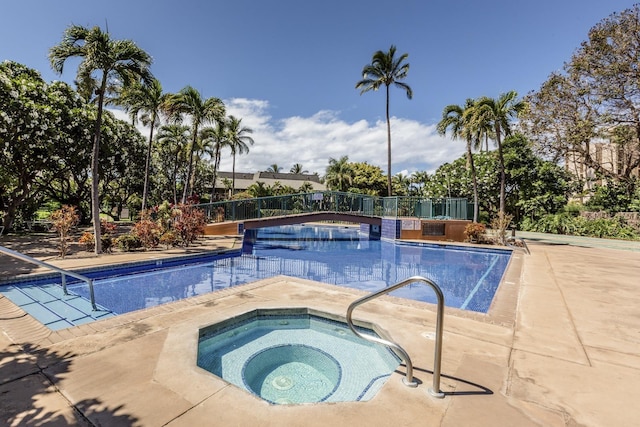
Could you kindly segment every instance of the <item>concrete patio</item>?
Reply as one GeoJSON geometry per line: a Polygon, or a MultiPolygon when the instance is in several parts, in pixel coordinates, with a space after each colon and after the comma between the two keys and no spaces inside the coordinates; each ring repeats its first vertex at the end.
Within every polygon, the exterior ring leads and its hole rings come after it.
{"type": "MultiPolygon", "coordinates": [[[[344,316],[349,303],[364,294],[359,291],[281,276],[52,333],[5,298],[0,296],[0,425],[190,426],[195,425],[248,426],[324,426],[328,425],[415,426],[630,426],[638,424],[640,389],[640,252],[635,251],[637,241],[630,244],[631,250],[595,247],[535,238],[529,239],[530,256],[517,251],[487,316],[448,308],[445,314],[442,383],[445,399],[434,399],[426,392],[432,382],[435,306],[386,296],[359,308],[354,317],[376,323],[410,352],[420,384],[416,389],[402,385],[402,365],[371,401],[277,406],[269,404],[195,367],[195,355],[199,327],[257,308],[306,306],[344,316]]],[[[91,258],[47,261],[68,268],[104,262],[120,263],[125,254],[91,258]]],[[[226,248],[238,243],[231,238],[200,249],[226,248]]],[[[0,256],[1,269],[18,268],[6,265],[6,256],[0,256]]],[[[168,256],[158,253],[127,256],[168,256]]]]}

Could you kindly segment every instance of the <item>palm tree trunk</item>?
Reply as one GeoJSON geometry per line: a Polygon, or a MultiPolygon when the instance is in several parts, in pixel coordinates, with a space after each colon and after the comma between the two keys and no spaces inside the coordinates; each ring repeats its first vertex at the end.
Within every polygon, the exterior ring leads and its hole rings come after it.
{"type": "Polygon", "coordinates": [[[98,109],[94,132],[94,141],[92,151],[92,163],[91,167],[92,175],[91,196],[92,200],[92,216],[94,232],[95,248],[95,254],[99,256],[102,252],[101,235],[100,212],[99,187],[99,157],[101,137],[101,125],[103,110],[104,94],[106,89],[107,79],[107,75],[104,71],[100,90],[98,104],[98,109]]]}
{"type": "Polygon", "coordinates": [[[189,188],[192,183],[193,177],[192,178],[193,172],[193,160],[196,143],[197,133],[197,126],[194,129],[194,134],[191,145],[190,150],[188,166],[187,175],[183,191],[182,202],[184,205],[186,202],[187,196],[189,193],[190,188],[189,188]]]}
{"type": "Polygon", "coordinates": [[[217,182],[217,175],[219,166],[220,158],[220,148],[217,144],[214,156],[214,165],[213,178],[210,202],[214,202],[216,184],[217,182]]]}
{"type": "Polygon", "coordinates": [[[472,150],[471,141],[470,138],[467,142],[467,154],[468,166],[471,172],[472,178],[473,191],[474,201],[473,222],[478,222],[478,213],[479,209],[478,204],[478,194],[477,177],[472,150]]]}
{"type": "Polygon", "coordinates": [[[144,184],[142,204],[142,208],[143,212],[146,208],[146,204],[148,195],[148,189],[149,173],[150,163],[152,148],[153,135],[153,131],[155,124],[156,116],[154,112],[150,126],[150,133],[147,152],[145,166],[144,184]]]}
{"type": "Polygon", "coordinates": [[[504,161],[501,140],[500,130],[499,126],[496,126],[496,139],[498,147],[499,164],[500,172],[500,191],[499,210],[499,214],[502,219],[505,213],[505,185],[506,177],[504,167],[504,161]]]}
{"type": "Polygon", "coordinates": [[[233,154],[232,169],[232,188],[231,197],[232,195],[232,198],[235,193],[235,165],[236,153],[234,149],[232,153],[233,154]]]}
{"type": "Polygon", "coordinates": [[[390,127],[389,104],[389,85],[386,85],[386,110],[387,132],[387,137],[388,143],[387,145],[388,151],[387,155],[388,165],[387,171],[388,177],[387,181],[388,185],[388,196],[393,196],[392,189],[392,182],[391,159],[391,132],[390,127]]]}

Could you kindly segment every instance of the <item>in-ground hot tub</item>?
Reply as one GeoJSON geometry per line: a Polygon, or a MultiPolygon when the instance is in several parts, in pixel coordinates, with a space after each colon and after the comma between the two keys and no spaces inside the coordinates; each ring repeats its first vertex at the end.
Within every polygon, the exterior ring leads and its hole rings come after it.
{"type": "MultiPolygon", "coordinates": [[[[400,359],[387,347],[361,339],[353,334],[346,324],[335,316],[306,308],[286,309],[258,309],[200,329],[197,362],[198,366],[235,385],[269,402],[276,404],[286,404],[369,400],[376,394],[400,364],[400,359]]],[[[359,332],[378,336],[373,325],[359,325],[359,332]]]]}

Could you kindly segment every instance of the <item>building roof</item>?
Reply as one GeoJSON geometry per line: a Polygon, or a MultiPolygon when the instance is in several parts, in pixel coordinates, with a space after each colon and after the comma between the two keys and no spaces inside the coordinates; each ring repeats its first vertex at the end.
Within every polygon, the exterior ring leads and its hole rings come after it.
{"type": "MultiPolygon", "coordinates": [[[[262,172],[251,173],[241,172],[235,172],[235,189],[241,191],[245,190],[253,184],[259,181],[268,186],[272,186],[277,182],[284,186],[289,186],[296,189],[300,187],[306,182],[312,185],[313,190],[317,190],[322,191],[326,190],[326,186],[321,182],[320,177],[316,174],[300,174],[284,173],[262,172]]],[[[224,190],[225,186],[223,182],[225,178],[231,180],[233,176],[232,172],[224,172],[218,172],[218,178],[216,182],[216,189],[224,190]]]]}

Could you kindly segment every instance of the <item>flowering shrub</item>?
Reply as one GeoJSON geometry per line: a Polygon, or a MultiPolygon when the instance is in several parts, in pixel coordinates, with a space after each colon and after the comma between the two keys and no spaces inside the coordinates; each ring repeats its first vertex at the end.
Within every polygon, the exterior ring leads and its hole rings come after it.
{"type": "Polygon", "coordinates": [[[60,237],[59,248],[61,258],[64,258],[68,252],[69,248],[68,234],[72,227],[76,225],[79,221],[79,217],[74,206],[63,205],[61,209],[55,211],[51,214],[51,218],[53,227],[58,233],[60,237]]]}
{"type": "Polygon", "coordinates": [[[180,243],[184,246],[188,246],[194,242],[198,237],[204,233],[204,228],[206,224],[206,218],[204,212],[201,210],[196,208],[189,204],[179,204],[172,210],[172,229],[178,234],[180,243]]]}
{"type": "Polygon", "coordinates": [[[179,238],[176,232],[169,230],[164,233],[160,238],[159,243],[165,245],[168,250],[170,248],[169,247],[178,245],[179,241],[179,238]]]}
{"type": "Polygon", "coordinates": [[[86,251],[93,251],[95,244],[94,236],[93,233],[88,232],[84,232],[80,238],[78,242],[79,244],[83,246],[86,251]]]}
{"type": "Polygon", "coordinates": [[[145,249],[153,248],[158,245],[160,237],[163,228],[155,221],[151,220],[151,214],[148,210],[141,213],[141,218],[133,227],[132,234],[137,237],[145,249]]]}
{"type": "Polygon", "coordinates": [[[471,242],[480,242],[485,234],[486,228],[484,224],[474,222],[469,224],[465,227],[464,234],[466,239],[464,240],[471,242]]]}

